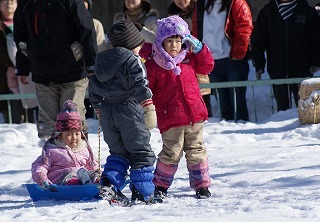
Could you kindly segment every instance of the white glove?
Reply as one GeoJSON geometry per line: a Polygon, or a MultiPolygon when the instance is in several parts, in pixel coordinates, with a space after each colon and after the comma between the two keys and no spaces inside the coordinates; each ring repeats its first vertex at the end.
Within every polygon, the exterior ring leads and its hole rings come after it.
{"type": "Polygon", "coordinates": [[[156,113],[155,110],[155,106],[153,105],[153,101],[150,99],[144,100],[141,104],[144,109],[145,121],[146,128],[150,130],[156,127],[157,121],[156,113]]]}

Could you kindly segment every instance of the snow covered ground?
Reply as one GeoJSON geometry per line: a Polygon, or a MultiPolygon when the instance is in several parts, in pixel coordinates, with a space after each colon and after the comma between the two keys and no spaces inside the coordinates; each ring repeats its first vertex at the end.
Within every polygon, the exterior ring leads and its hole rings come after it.
{"type": "MultiPolygon", "coordinates": [[[[198,200],[194,198],[195,192],[189,188],[188,174],[184,157],[181,161],[172,186],[169,190],[169,197],[161,204],[128,207],[113,207],[103,200],[82,201],[78,202],[56,201],[41,201],[33,202],[23,184],[32,183],[30,165],[41,152],[37,135],[36,126],[32,124],[22,124],[18,125],[0,124],[0,221],[118,221],[182,221],[186,222],[205,221],[259,222],[297,221],[319,222],[320,218],[320,135],[319,124],[307,125],[300,125],[297,108],[273,114],[272,109],[274,105],[268,85],[255,88],[257,106],[258,122],[228,122],[219,120],[219,112],[214,97],[211,97],[215,107],[215,117],[210,119],[205,125],[204,134],[205,141],[208,151],[210,172],[212,184],[210,188],[213,197],[205,200],[198,200]]],[[[97,120],[89,119],[89,141],[94,151],[98,156],[98,145],[97,120]]],[[[151,144],[155,152],[159,153],[162,145],[159,130],[152,130],[151,144]]],[[[254,120],[251,89],[247,93],[250,118],[254,120]]],[[[103,164],[108,153],[107,146],[102,140],[101,145],[101,164],[103,164]]],[[[129,189],[125,187],[124,192],[127,196],[131,196],[129,189]]]]}

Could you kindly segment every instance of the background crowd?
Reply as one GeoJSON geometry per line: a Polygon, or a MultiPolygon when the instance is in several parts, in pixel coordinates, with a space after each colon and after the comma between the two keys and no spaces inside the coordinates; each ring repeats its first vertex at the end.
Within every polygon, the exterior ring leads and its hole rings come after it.
{"type": "MultiPolygon", "coordinates": [[[[167,0],[160,4],[156,1],[140,0],[109,1],[105,2],[97,0],[84,0],[85,7],[89,10],[88,16],[99,17],[100,21],[93,17],[93,26],[95,31],[96,47],[98,53],[112,47],[105,34],[113,23],[125,19],[133,21],[147,43],[154,43],[157,30],[157,19],[176,14],[183,18],[188,24],[192,35],[208,45],[215,60],[215,68],[209,76],[210,80],[206,76],[198,75],[198,83],[233,81],[247,80],[249,70],[248,59],[252,59],[257,75],[258,81],[263,73],[268,73],[271,79],[291,77],[310,77],[319,70],[319,21],[315,8],[319,9],[313,1],[295,0],[272,0],[263,4],[247,0],[206,0],[167,0]],[[105,8],[116,10],[112,13],[104,13],[105,8]],[[277,28],[278,32],[269,32],[270,27],[277,28]],[[112,23],[108,20],[106,16],[112,17],[112,23]],[[278,16],[273,16],[274,12],[278,16]]],[[[18,64],[16,64],[15,54],[17,49],[14,40],[14,23],[19,24],[19,12],[14,22],[13,16],[18,4],[18,0],[1,0],[0,47],[1,58],[0,63],[0,94],[33,93],[37,91],[37,100],[10,100],[13,123],[31,122],[38,123],[39,137],[49,136],[56,116],[61,108],[63,101],[59,102],[52,114],[52,105],[47,111],[48,97],[42,95],[47,87],[42,88],[44,82],[39,80],[37,72],[34,70],[32,81],[32,73],[23,73],[26,77],[24,84],[17,78],[14,68],[19,66],[23,60],[23,42],[19,40],[20,26],[16,29],[16,40],[22,43],[18,45],[18,64]],[[40,98],[46,98],[42,103],[40,98]]],[[[246,87],[236,88],[236,103],[234,103],[234,91],[230,88],[220,89],[216,92],[209,89],[202,89],[201,94],[206,105],[209,117],[213,116],[210,100],[217,99],[221,112],[221,118],[227,120],[240,120],[249,121],[248,110],[246,103],[246,87]],[[237,110],[237,116],[233,110],[237,110]]],[[[298,84],[273,86],[278,111],[287,109],[296,105],[291,103],[291,96],[296,104],[298,100],[298,84]]],[[[88,44],[84,44],[72,45],[80,58],[77,64],[82,63],[86,58],[88,44]],[[76,48],[80,46],[86,49],[76,48]]],[[[84,129],[86,129],[85,118],[94,118],[94,113],[89,100],[85,97],[84,101],[86,112],[83,118],[84,129]]],[[[0,101],[0,110],[3,122],[8,123],[9,119],[7,101],[0,101]]],[[[80,64],[81,74],[79,80],[85,81],[88,70],[82,69],[83,65],[80,64]]],[[[40,31],[42,26],[40,18],[38,23],[40,31]]],[[[19,4],[23,5],[28,1],[21,0],[19,4]]],[[[78,102],[78,109],[82,107],[82,102],[78,102]]],[[[66,99],[76,100],[69,95],[66,99]]],[[[65,76],[63,71],[58,75],[65,76]]],[[[80,39],[73,36],[71,39],[80,39]]],[[[82,88],[87,88],[85,83],[82,88]]],[[[88,41],[82,37],[82,41],[88,41]]],[[[64,79],[65,83],[70,81],[64,79]]]]}

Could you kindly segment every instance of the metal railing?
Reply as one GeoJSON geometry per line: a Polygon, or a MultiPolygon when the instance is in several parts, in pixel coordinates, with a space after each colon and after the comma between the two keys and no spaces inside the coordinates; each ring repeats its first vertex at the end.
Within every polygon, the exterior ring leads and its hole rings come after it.
{"type": "MultiPolygon", "coordinates": [[[[215,89],[215,90],[219,88],[233,88],[234,98],[236,98],[236,92],[235,88],[242,87],[252,87],[252,92],[254,104],[254,110],[255,120],[257,123],[257,118],[256,107],[254,89],[255,86],[277,85],[288,84],[298,84],[307,78],[287,78],[285,79],[277,79],[255,80],[241,81],[221,82],[204,84],[200,84],[200,88],[208,88],[215,89]]],[[[35,99],[37,94],[33,93],[29,93],[27,94],[0,94],[0,101],[7,101],[8,110],[9,116],[9,123],[12,123],[12,119],[11,110],[12,110],[10,102],[12,100],[31,99],[35,99]]],[[[234,108],[235,106],[234,112],[235,118],[237,114],[236,105],[236,100],[234,100],[234,108]]],[[[219,105],[219,100],[218,103],[219,105]]]]}

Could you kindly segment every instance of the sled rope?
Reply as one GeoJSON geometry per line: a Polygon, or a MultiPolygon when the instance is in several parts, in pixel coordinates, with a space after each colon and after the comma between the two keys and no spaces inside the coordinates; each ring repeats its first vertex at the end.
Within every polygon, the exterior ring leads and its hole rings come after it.
{"type": "Polygon", "coordinates": [[[320,99],[319,95],[314,96],[312,99],[313,104],[314,102],[314,123],[316,123],[317,117],[318,116],[316,116],[319,104],[320,99]]]}
{"type": "Polygon", "coordinates": [[[98,118],[98,160],[99,170],[99,174],[101,174],[101,164],[100,166],[101,162],[100,164],[101,154],[101,149],[100,136],[101,126],[100,122],[100,118],[98,118]]]}

